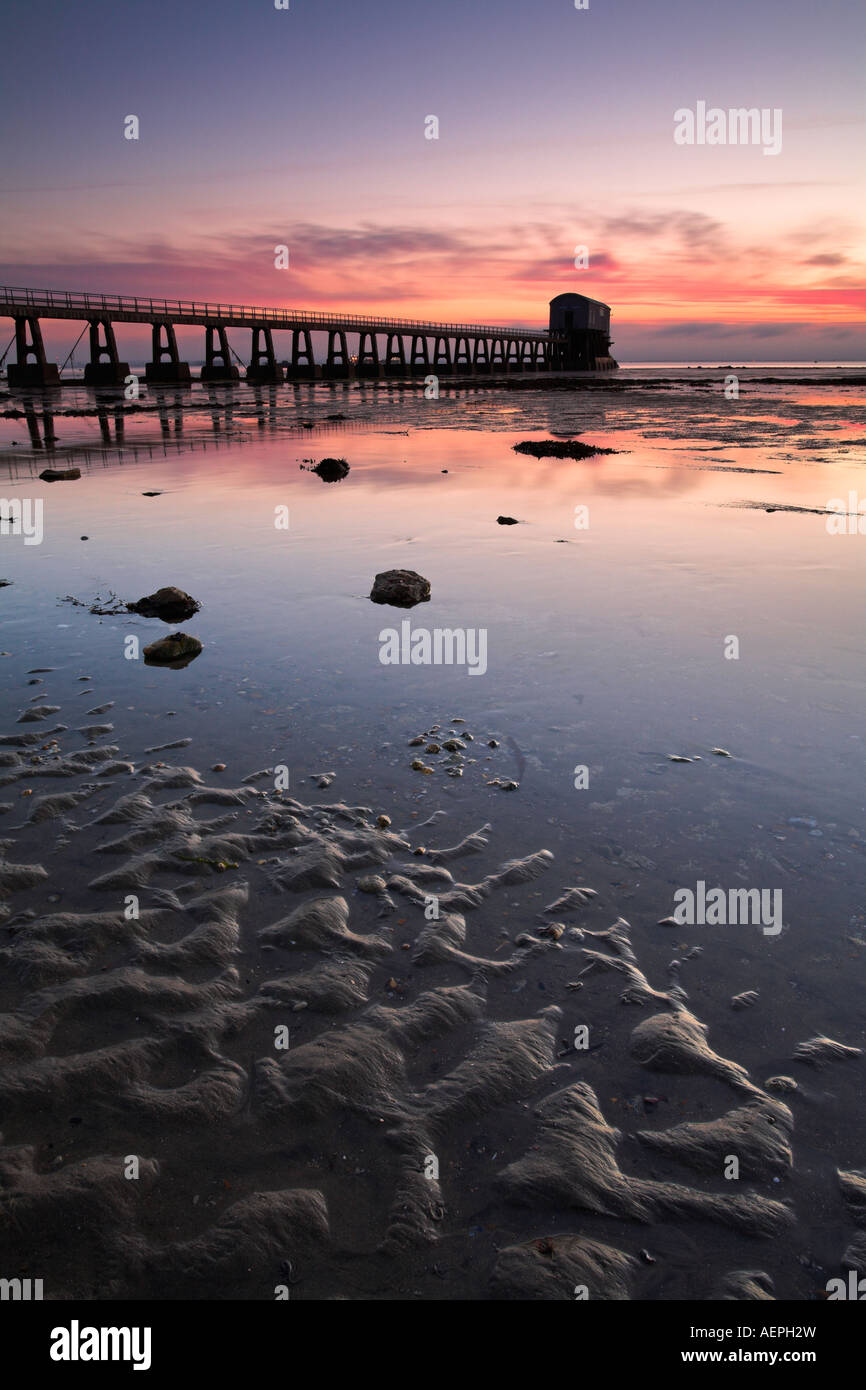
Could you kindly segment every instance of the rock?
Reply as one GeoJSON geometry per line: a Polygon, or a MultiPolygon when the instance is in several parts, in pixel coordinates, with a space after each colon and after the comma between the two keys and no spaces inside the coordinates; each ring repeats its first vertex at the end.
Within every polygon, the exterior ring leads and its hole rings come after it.
{"type": "Polygon", "coordinates": [[[173,623],[185,621],[199,611],[201,605],[184,591],[174,586],[167,586],[148,596],[143,597],[136,602],[127,604],[127,610],[146,617],[157,617],[168,623],[173,623]]]}
{"type": "Polygon", "coordinates": [[[49,469],[44,470],[39,476],[41,480],[48,482],[67,480],[75,480],[80,479],[81,475],[80,469],[78,467],[63,470],[49,469]]]}
{"type": "Polygon", "coordinates": [[[143,496],[148,497],[155,497],[163,494],[161,491],[147,491],[142,493],[143,496]]]}
{"type": "Polygon", "coordinates": [[[370,596],[372,601],[382,604],[389,604],[400,607],[410,607],[421,602],[429,601],[431,594],[431,586],[429,581],[414,571],[406,570],[391,570],[376,574],[370,596]]]}
{"type": "Polygon", "coordinates": [[[324,458],[311,470],[327,483],[332,483],[344,479],[351,469],[346,459],[324,458]]]}
{"type": "Polygon", "coordinates": [[[155,642],[144,648],[144,659],[146,664],[168,665],[180,667],[185,666],[202,652],[202,644],[197,638],[178,632],[155,642]]]}
{"type": "Polygon", "coordinates": [[[540,458],[575,459],[579,460],[602,454],[614,454],[620,451],[595,445],[588,445],[576,440],[569,441],[546,440],[542,441],[523,441],[513,446],[514,451],[540,458]]]}
{"type": "Polygon", "coordinates": [[[766,1090],[778,1092],[792,1092],[799,1089],[798,1082],[793,1078],[786,1075],[779,1075],[768,1078],[764,1084],[766,1090]]]}
{"type": "Polygon", "coordinates": [[[391,818],[385,814],[383,814],[379,816],[378,815],[376,824],[378,828],[384,829],[391,825],[391,818]]]}
{"type": "Polygon", "coordinates": [[[501,525],[510,525],[519,524],[518,520],[514,518],[501,515],[497,517],[497,523],[501,525]]]}
{"type": "Polygon", "coordinates": [[[377,894],[385,891],[387,886],[385,879],[378,875],[368,875],[357,880],[357,886],[360,892],[371,894],[377,894]]]}

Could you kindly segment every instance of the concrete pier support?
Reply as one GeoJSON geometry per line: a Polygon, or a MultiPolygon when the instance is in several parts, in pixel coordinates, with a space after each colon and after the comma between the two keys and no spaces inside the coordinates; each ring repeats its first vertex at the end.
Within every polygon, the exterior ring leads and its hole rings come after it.
{"type": "Polygon", "coordinates": [[[522,370],[531,370],[534,364],[533,359],[533,346],[531,340],[526,339],[521,342],[520,359],[520,365],[522,370]]]}
{"type": "Polygon", "coordinates": [[[85,367],[84,381],[86,385],[97,386],[112,386],[123,385],[130,372],[129,363],[119,361],[113,324],[109,318],[101,317],[89,320],[90,361],[85,367]]]}
{"type": "Polygon", "coordinates": [[[433,363],[434,371],[444,368],[450,372],[452,365],[452,360],[450,339],[442,336],[436,336],[434,343],[434,350],[433,363]]]}
{"type": "Polygon", "coordinates": [[[350,366],[346,332],[340,329],[333,329],[328,331],[328,341],[327,358],[323,370],[323,376],[329,378],[344,378],[350,376],[350,366]]]}
{"type": "Polygon", "coordinates": [[[259,325],[252,328],[251,360],[246,373],[246,381],[258,383],[276,383],[285,381],[284,369],[277,363],[274,346],[272,329],[266,325],[259,325]]]}
{"type": "Polygon", "coordinates": [[[205,364],[202,368],[200,378],[202,382],[238,381],[240,376],[239,368],[232,363],[226,328],[222,325],[208,325],[205,329],[205,364]]]}
{"type": "Polygon", "coordinates": [[[165,383],[177,385],[192,384],[189,363],[180,361],[174,324],[170,319],[152,324],[152,359],[145,367],[146,382],[165,383]]]}
{"type": "Polygon", "coordinates": [[[471,372],[472,366],[470,344],[469,338],[465,336],[458,336],[455,341],[454,357],[453,365],[455,372],[466,373],[471,372]]]}
{"type": "Polygon", "coordinates": [[[490,370],[504,369],[505,365],[504,343],[502,338],[493,338],[491,345],[490,370]]]}
{"type": "Polygon", "coordinates": [[[519,342],[515,339],[508,339],[506,343],[505,364],[506,370],[512,370],[517,371],[521,370],[521,363],[519,347],[519,342]]]}
{"type": "Polygon", "coordinates": [[[429,373],[430,367],[430,359],[428,338],[424,335],[414,335],[411,340],[409,362],[410,370],[422,370],[429,373]]]}
{"type": "Polygon", "coordinates": [[[487,339],[483,337],[479,337],[474,340],[473,359],[473,366],[478,371],[487,372],[490,368],[490,345],[487,339]]]}
{"type": "Polygon", "coordinates": [[[545,370],[549,364],[544,342],[541,340],[537,340],[535,345],[534,364],[536,370],[545,370]]]}
{"type": "Polygon", "coordinates": [[[400,333],[388,333],[386,341],[385,368],[386,375],[406,376],[407,368],[404,339],[400,333]]]}
{"type": "Polygon", "coordinates": [[[57,364],[46,362],[44,347],[39,320],[37,316],[15,316],[16,362],[8,365],[8,383],[10,387],[47,387],[61,385],[57,364]]]}
{"type": "Polygon", "coordinates": [[[381,373],[381,367],[377,335],[373,331],[362,330],[359,334],[359,342],[357,362],[357,376],[372,377],[379,377],[381,373]]]}
{"type": "Polygon", "coordinates": [[[292,330],[292,350],[291,365],[287,374],[293,379],[313,379],[319,374],[316,366],[311,333],[309,329],[297,329],[292,330]]]}

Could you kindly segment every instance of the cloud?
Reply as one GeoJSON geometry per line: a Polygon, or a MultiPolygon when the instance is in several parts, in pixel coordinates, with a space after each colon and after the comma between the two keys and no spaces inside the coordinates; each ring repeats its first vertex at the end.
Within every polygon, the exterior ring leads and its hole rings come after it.
{"type": "Polygon", "coordinates": [[[839,253],[821,253],[808,258],[801,263],[805,265],[828,266],[833,266],[842,265],[847,263],[847,257],[839,253]]]}

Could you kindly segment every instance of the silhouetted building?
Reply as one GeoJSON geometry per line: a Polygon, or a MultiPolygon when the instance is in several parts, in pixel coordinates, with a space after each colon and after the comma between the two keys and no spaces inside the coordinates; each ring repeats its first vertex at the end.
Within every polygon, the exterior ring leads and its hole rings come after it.
{"type": "Polygon", "coordinates": [[[568,340],[559,365],[565,370],[602,370],[614,368],[617,364],[610,355],[610,306],[576,293],[562,293],[550,301],[549,330],[551,334],[564,334],[568,340]]]}

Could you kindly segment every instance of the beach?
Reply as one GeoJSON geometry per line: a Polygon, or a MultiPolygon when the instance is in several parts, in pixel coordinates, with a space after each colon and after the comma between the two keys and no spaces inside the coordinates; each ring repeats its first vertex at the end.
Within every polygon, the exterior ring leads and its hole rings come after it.
{"type": "Polygon", "coordinates": [[[863,392],[853,368],[741,368],[737,397],[725,397],[726,369],[631,371],[576,386],[445,387],[440,395],[362,384],[145,390],[136,403],[83,390],[0,398],[1,495],[39,507],[40,540],[9,528],[2,538],[2,962],[0,1122],[8,1273],[42,1278],[49,1298],[574,1299],[816,1298],[858,1255],[857,1179],[839,1180],[861,1165],[866,848],[862,722],[863,392]],[[711,889],[778,894],[779,917],[677,920],[677,893],[711,889]],[[375,575],[405,569],[429,580],[431,597],[407,611],[369,601],[375,575]],[[201,608],[177,627],[125,608],[168,584],[191,594],[201,608]],[[146,664],[143,647],[180,629],[201,642],[201,653],[177,669],[146,664]],[[585,458],[553,457],[547,446],[573,440],[594,450],[585,458]],[[347,472],[328,482],[322,459],[346,460],[347,472]],[[81,476],[43,482],[46,468],[81,476]]]}

